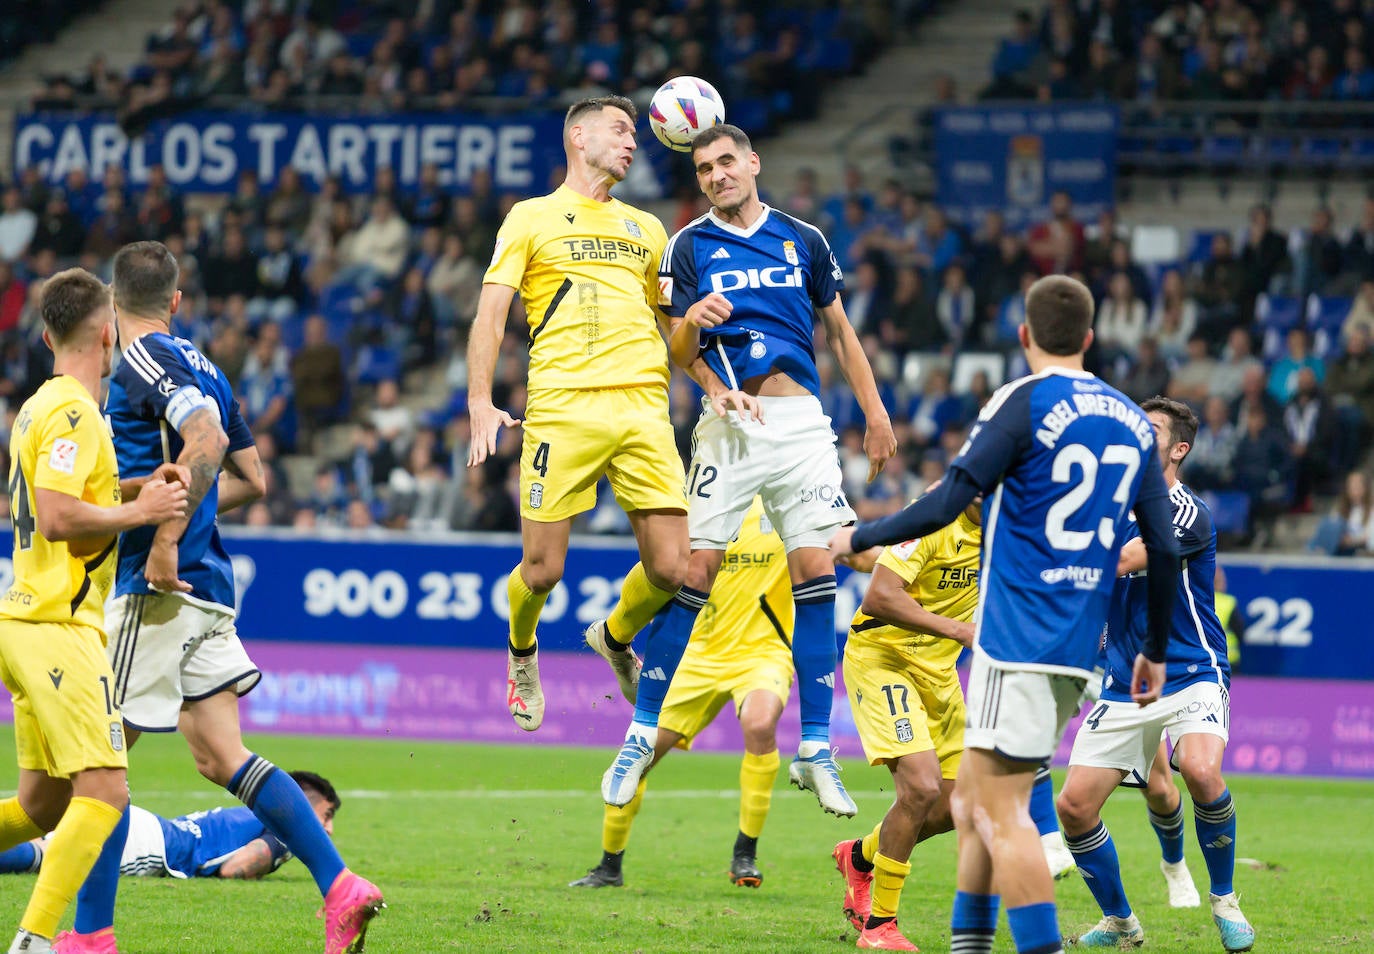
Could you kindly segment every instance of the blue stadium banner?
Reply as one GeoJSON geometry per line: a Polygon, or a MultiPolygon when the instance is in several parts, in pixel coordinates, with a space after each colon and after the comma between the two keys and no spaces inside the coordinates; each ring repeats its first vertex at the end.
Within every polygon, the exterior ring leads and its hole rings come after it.
{"type": "Polygon", "coordinates": [[[1020,228],[1048,217],[1049,200],[1056,191],[1066,191],[1074,201],[1076,218],[1083,220],[1114,204],[1115,162],[1119,117],[1114,105],[1072,105],[948,107],[938,111],[934,125],[939,204],[954,219],[973,226],[988,210],[1004,211],[1009,227],[1020,228]]]}
{"type": "MultiPolygon", "coordinates": [[[[501,646],[507,630],[506,576],[521,558],[516,535],[455,535],[428,539],[389,534],[332,534],[308,537],[288,530],[250,532],[232,528],[225,537],[233,561],[241,609],[240,630],[248,640],[475,648],[501,646]]],[[[1222,559],[1230,590],[1247,620],[1239,670],[1247,675],[1374,680],[1374,641],[1368,637],[1367,591],[1374,574],[1374,560],[1235,556],[1222,559]]],[[[540,626],[541,645],[548,649],[579,650],[585,625],[608,614],[618,598],[621,579],[638,558],[630,540],[575,537],[564,578],[547,602],[540,626]]],[[[840,638],[863,596],[868,578],[841,568],[835,627],[840,638]]],[[[7,529],[0,534],[0,593],[12,583],[11,536],[7,529]]]]}
{"type": "Polygon", "coordinates": [[[476,170],[489,170],[497,191],[542,192],[563,160],[560,117],[546,112],[493,117],[459,113],[425,113],[364,116],[193,111],[152,123],[144,133],[130,140],[111,114],[22,113],[15,118],[13,161],[16,171],[36,164],[48,183],[59,184],[72,169],[81,168],[94,178],[109,164],[122,165],[131,186],[146,184],[150,167],[161,164],[171,185],[188,192],[231,193],[241,172],[252,172],[265,188],[274,184],[283,166],[294,166],[306,188],[313,190],[328,176],[338,176],[345,192],[368,192],[378,166],[391,166],[402,189],[416,185],[422,165],[434,164],[446,190],[463,193],[476,170]]]}

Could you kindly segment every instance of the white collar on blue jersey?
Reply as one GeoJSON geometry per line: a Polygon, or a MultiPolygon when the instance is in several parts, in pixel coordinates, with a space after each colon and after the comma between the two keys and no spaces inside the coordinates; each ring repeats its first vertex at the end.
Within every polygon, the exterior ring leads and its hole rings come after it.
{"type": "Polygon", "coordinates": [[[707,216],[716,226],[733,235],[743,238],[750,238],[761,228],[768,219],[771,209],[767,204],[761,203],[763,211],[750,227],[743,229],[726,223],[716,216],[714,207],[708,211],[707,216]]]}
{"type": "Polygon", "coordinates": [[[1095,377],[1092,373],[1082,369],[1077,369],[1053,365],[1049,365],[1042,370],[1041,374],[1052,373],[1076,378],[1085,379],[1095,377]]]}

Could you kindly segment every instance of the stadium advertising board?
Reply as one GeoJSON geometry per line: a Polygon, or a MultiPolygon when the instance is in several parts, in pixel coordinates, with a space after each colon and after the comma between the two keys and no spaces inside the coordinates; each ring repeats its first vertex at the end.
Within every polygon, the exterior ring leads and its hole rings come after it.
{"type": "Polygon", "coordinates": [[[940,206],[954,219],[973,226],[989,211],[1004,211],[1009,228],[1019,229],[1049,218],[1049,202],[1054,192],[1065,191],[1073,198],[1075,216],[1082,222],[1114,204],[1115,157],[1119,119],[1115,106],[1093,104],[1068,106],[1010,106],[950,107],[937,111],[934,136],[940,206]]]}
{"type": "MultiPolygon", "coordinates": [[[[515,535],[456,535],[424,541],[396,536],[344,535],[308,538],[291,531],[230,532],[225,540],[235,568],[243,634],[250,640],[397,645],[419,647],[488,647],[506,631],[508,614],[505,578],[521,556],[515,535]]],[[[1230,587],[1247,619],[1240,671],[1247,675],[1370,680],[1370,704],[1374,706],[1374,642],[1367,638],[1366,601],[1351,596],[1366,592],[1374,569],[1374,560],[1303,557],[1224,557],[1230,587]]],[[[614,607],[623,575],[637,559],[631,542],[580,537],[573,542],[563,579],[550,598],[541,617],[540,642],[547,650],[581,650],[583,627],[614,607]]],[[[837,637],[842,637],[862,597],[867,578],[841,568],[836,611],[837,637]]],[[[9,556],[0,556],[0,587],[8,587],[12,570],[9,556]]],[[[9,529],[0,532],[0,555],[11,552],[9,529]]]]}
{"type": "Polygon", "coordinates": [[[36,165],[49,183],[61,183],[72,169],[82,169],[95,179],[108,164],[122,166],[132,187],[146,184],[150,167],[161,165],[171,186],[187,192],[233,192],[240,173],[252,171],[263,186],[272,186],[284,166],[294,166],[307,189],[314,190],[327,176],[337,176],[345,192],[368,192],[378,166],[391,166],[402,190],[416,185],[422,165],[435,164],[443,188],[462,193],[477,169],[490,171],[496,191],[543,191],[554,169],[563,162],[560,118],[546,113],[492,117],[459,113],[425,114],[389,114],[385,117],[195,111],[153,122],[143,134],[130,140],[112,114],[25,113],[16,117],[12,159],[17,170],[36,165]]]}

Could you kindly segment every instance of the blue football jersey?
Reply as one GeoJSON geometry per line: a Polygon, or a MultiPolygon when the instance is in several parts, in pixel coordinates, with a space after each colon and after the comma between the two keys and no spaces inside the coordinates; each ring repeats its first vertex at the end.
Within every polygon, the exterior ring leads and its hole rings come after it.
{"type": "Polygon", "coordinates": [[[982,595],[977,621],[976,648],[994,661],[1018,668],[1091,677],[1107,617],[1120,547],[1124,543],[1118,527],[1137,499],[1161,501],[1167,494],[1156,452],[1154,431],[1143,411],[1128,398],[1087,372],[1053,368],[1006,385],[991,398],[950,469],[964,472],[985,493],[982,595]]]}
{"type": "Polygon", "coordinates": [[[813,346],[815,308],[831,305],[844,285],[842,273],[823,234],[817,228],[765,205],[761,217],[746,230],[723,223],[712,212],[698,218],[671,238],[659,267],[660,305],[669,317],[683,317],[690,305],[716,291],[730,300],[733,311],[725,324],[700,331],[703,354],[708,366],[733,389],[747,379],[779,370],[818,396],[820,388],[813,346]]]}
{"type": "MultiPolygon", "coordinates": [[[[1215,611],[1216,535],[1208,506],[1186,486],[1178,482],[1169,492],[1174,534],[1179,549],[1181,567],[1178,598],[1173,611],[1167,648],[1165,694],[1174,693],[1197,681],[1210,681],[1229,688],[1230,676],[1226,636],[1215,611]]],[[[1146,572],[1142,570],[1116,581],[1106,639],[1106,668],[1102,698],[1129,702],[1132,667],[1144,639],[1146,624],[1146,572]]],[[[1124,540],[1140,536],[1134,519],[1128,521],[1124,540]]]]}
{"type": "Polygon", "coordinates": [[[197,812],[171,819],[160,818],[165,841],[166,868],[189,877],[213,877],[230,855],[247,844],[266,835],[266,828],[248,807],[229,807],[197,812]]]}
{"type": "MultiPolygon", "coordinates": [[[[228,453],[254,445],[253,437],[242,417],[228,380],[190,341],[163,333],[144,334],[128,345],[110,383],[106,406],[121,475],[134,477],[150,474],[162,463],[176,461],[184,446],[177,428],[202,402],[202,397],[209,400],[229,438],[228,453]]],[[[217,530],[218,485],[213,483],[193,514],[179,544],[179,577],[192,586],[191,599],[233,611],[235,603],[232,567],[217,530]]],[[[147,525],[121,534],[115,595],[151,592],[142,573],[156,528],[147,525]]]]}

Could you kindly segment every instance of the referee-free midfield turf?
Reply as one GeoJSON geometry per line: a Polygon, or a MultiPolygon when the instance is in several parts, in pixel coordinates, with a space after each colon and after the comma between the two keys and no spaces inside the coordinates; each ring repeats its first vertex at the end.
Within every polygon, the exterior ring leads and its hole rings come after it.
{"type": "MultiPolygon", "coordinates": [[[[841,886],[828,855],[835,841],[867,832],[887,808],[891,794],[886,772],[861,765],[854,753],[839,753],[861,814],[849,822],[822,815],[811,796],[779,786],[759,851],[765,882],[759,890],[735,888],[725,878],[737,825],[737,758],[677,752],[656,769],[626,855],[626,887],[590,890],[565,887],[599,859],[601,807],[597,786],[609,752],[528,745],[509,747],[255,736],[247,744],[288,769],[305,768],[329,776],[343,796],[335,836],[349,864],[384,887],[389,903],[368,937],[368,952],[498,951],[525,952],[848,952],[856,939],[840,913],[841,886]]],[[[1235,883],[1258,936],[1256,950],[1288,954],[1374,951],[1374,783],[1230,778],[1239,816],[1239,868],[1235,883]]],[[[262,883],[124,879],[117,927],[124,954],[300,954],[324,949],[317,894],[302,864],[294,861],[262,883]]],[[[1221,951],[1206,905],[1206,872],[1189,824],[1187,859],[1204,898],[1204,908],[1180,911],[1168,908],[1157,850],[1139,794],[1122,790],[1108,804],[1105,816],[1120,850],[1126,884],[1147,934],[1147,950],[1188,954],[1221,951]]],[[[146,736],[133,753],[130,777],[136,804],[168,816],[234,801],[198,776],[180,737],[146,736]]],[[[901,907],[902,928],[926,953],[948,950],[948,911],[953,889],[954,841],[951,834],[917,847],[901,907]]],[[[1098,915],[1081,880],[1072,876],[1056,888],[1064,932],[1071,935],[1094,924],[1098,915]]],[[[0,928],[12,933],[33,882],[30,875],[0,878],[0,928]]],[[[13,791],[13,736],[4,731],[0,760],[0,788],[13,791]]],[[[995,951],[1013,951],[1004,922],[995,951]]]]}

